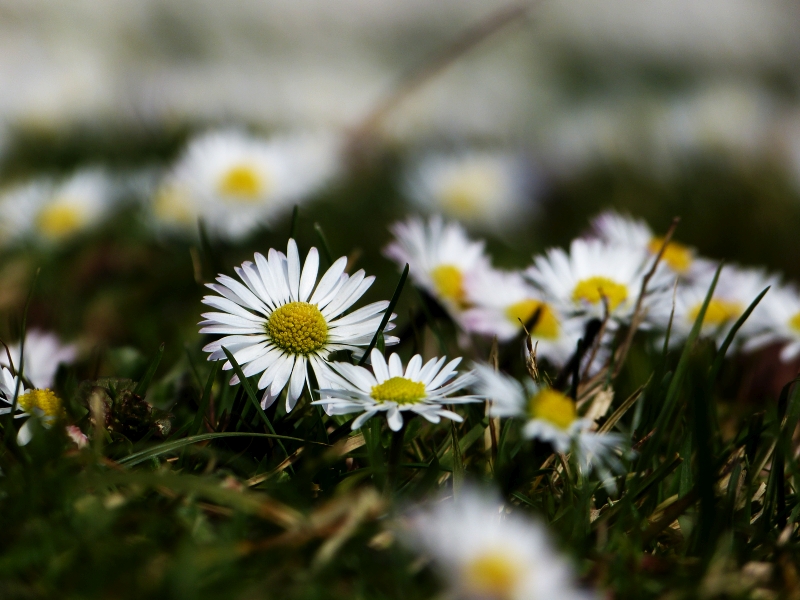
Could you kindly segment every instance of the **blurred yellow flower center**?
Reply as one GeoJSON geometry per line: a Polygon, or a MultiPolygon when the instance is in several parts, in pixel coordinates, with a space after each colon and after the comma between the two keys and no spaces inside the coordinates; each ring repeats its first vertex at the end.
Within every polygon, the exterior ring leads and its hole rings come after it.
{"type": "Polygon", "coordinates": [[[44,235],[52,239],[60,239],[69,235],[80,229],[84,222],[84,216],[82,211],[76,206],[65,203],[56,203],[45,207],[38,214],[36,220],[36,225],[39,231],[44,235]]]}
{"type": "MultiPolygon", "coordinates": [[[[693,260],[693,256],[692,251],[686,246],[675,242],[670,242],[666,247],[662,259],[673,270],[679,273],[683,273],[687,271],[691,265],[693,260]]],[[[664,237],[657,237],[652,239],[648,246],[649,251],[653,254],[658,254],[664,242],[664,237]]]]}
{"type": "Polygon", "coordinates": [[[800,332],[800,313],[796,313],[789,321],[789,325],[796,331],[800,332]]]}
{"type": "Polygon", "coordinates": [[[398,404],[415,404],[426,397],[426,392],[425,385],[420,382],[413,381],[403,377],[393,377],[386,380],[382,383],[372,387],[370,395],[377,402],[394,402],[398,404]]]}
{"type": "Polygon", "coordinates": [[[291,302],[276,309],[270,316],[266,324],[266,330],[273,343],[283,350],[292,354],[307,355],[321,349],[327,341],[328,327],[327,323],[317,306],[306,302],[291,302]]]}
{"type": "Polygon", "coordinates": [[[601,276],[595,276],[579,281],[573,290],[573,302],[585,301],[594,304],[601,302],[602,298],[606,297],[608,301],[610,311],[615,310],[621,303],[627,299],[628,293],[627,287],[614,281],[609,278],[601,276]]]}
{"type": "Polygon", "coordinates": [[[33,389],[18,397],[18,405],[26,412],[33,413],[35,409],[39,409],[47,417],[61,417],[64,413],[62,402],[60,398],[52,391],[48,389],[33,389]]]}
{"type": "Polygon", "coordinates": [[[534,419],[542,419],[561,429],[567,429],[577,418],[576,407],[574,401],[562,393],[549,388],[544,388],[530,399],[528,408],[529,416],[534,419]]]}
{"type": "Polygon", "coordinates": [[[257,202],[264,194],[268,185],[263,174],[259,173],[254,167],[245,164],[241,164],[232,167],[221,177],[218,187],[220,194],[233,200],[238,202],[247,203],[257,202]]]}
{"type": "Polygon", "coordinates": [[[456,266],[450,265],[441,265],[431,270],[431,274],[437,293],[443,298],[460,304],[464,301],[463,276],[460,270],[456,266]]]}
{"type": "Polygon", "coordinates": [[[167,185],[161,187],[158,191],[154,200],[153,207],[154,214],[159,220],[189,225],[194,223],[194,216],[189,199],[185,190],[173,185],[167,185]]]}
{"type": "MultiPolygon", "coordinates": [[[[705,325],[718,326],[723,324],[730,320],[738,317],[743,311],[743,307],[740,303],[712,298],[708,305],[703,323],[705,325]]],[[[692,322],[696,321],[703,304],[699,303],[689,312],[689,320],[692,322]]]]}
{"type": "Polygon", "coordinates": [[[551,340],[558,339],[560,330],[558,320],[551,308],[545,303],[531,299],[526,299],[511,305],[506,309],[505,313],[507,317],[512,323],[517,324],[521,321],[526,326],[538,309],[541,309],[539,316],[531,333],[532,337],[551,340]]]}
{"type": "Polygon", "coordinates": [[[442,208],[448,213],[464,217],[473,217],[492,207],[485,205],[498,186],[498,182],[494,172],[484,169],[474,169],[461,173],[442,188],[441,201],[442,208]]]}
{"type": "Polygon", "coordinates": [[[511,598],[518,585],[520,580],[524,573],[524,569],[514,557],[502,552],[490,552],[479,556],[467,564],[464,573],[465,587],[471,595],[484,598],[501,599],[511,598]]]}

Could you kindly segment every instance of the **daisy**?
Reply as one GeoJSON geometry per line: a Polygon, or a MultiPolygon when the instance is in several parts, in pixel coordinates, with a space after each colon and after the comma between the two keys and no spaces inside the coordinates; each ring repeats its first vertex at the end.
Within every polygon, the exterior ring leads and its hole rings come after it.
{"type": "Polygon", "coordinates": [[[396,239],[386,247],[384,254],[401,266],[408,263],[410,276],[415,283],[435,298],[456,317],[468,304],[466,293],[466,281],[481,270],[489,268],[489,261],[484,252],[484,243],[470,240],[461,226],[454,223],[445,223],[440,216],[433,216],[427,223],[417,218],[412,218],[405,222],[395,224],[390,228],[396,239]]]}
{"type": "Polygon", "coordinates": [[[234,130],[205,133],[191,141],[176,165],[163,181],[153,200],[153,211],[156,221],[164,227],[183,229],[194,226],[200,217],[215,235],[230,239],[239,239],[311,195],[327,183],[338,168],[335,140],[331,137],[304,135],[285,136],[262,139],[234,130]]]}
{"type": "Polygon", "coordinates": [[[563,366],[575,351],[578,340],[584,334],[584,325],[580,319],[569,318],[555,305],[545,301],[543,293],[525,280],[519,272],[484,269],[468,281],[466,295],[472,308],[467,309],[461,316],[460,323],[466,331],[489,336],[496,336],[500,342],[510,341],[523,332],[523,324],[527,326],[538,310],[538,316],[533,328],[529,330],[532,340],[538,344],[536,356],[545,358],[557,366],[563,366]]]}
{"type": "Polygon", "coordinates": [[[500,229],[519,225],[521,218],[531,211],[533,199],[530,193],[532,189],[532,173],[520,156],[502,152],[466,152],[456,155],[430,154],[417,161],[406,177],[405,186],[406,195],[423,211],[446,216],[471,225],[500,229]]]}
{"type": "MultiPolygon", "coordinates": [[[[25,378],[37,388],[49,388],[53,386],[58,367],[62,364],[70,364],[75,360],[77,352],[75,345],[63,345],[55,334],[38,330],[29,330],[25,337],[25,358],[23,366],[25,374],[25,378]]],[[[8,345],[8,350],[15,367],[20,368],[20,343],[8,345]]],[[[0,347],[0,366],[10,367],[6,350],[0,347]]]]}
{"type": "Polygon", "coordinates": [[[25,445],[30,441],[32,434],[29,418],[34,415],[39,418],[44,426],[49,428],[60,419],[66,416],[61,399],[51,389],[26,388],[23,382],[8,369],[0,366],[0,400],[9,406],[0,409],[0,414],[8,414],[12,409],[15,393],[17,394],[16,411],[14,418],[23,418],[27,419],[18,432],[17,441],[19,445],[25,445]]]}
{"type": "Polygon", "coordinates": [[[496,371],[488,365],[475,364],[476,382],[474,390],[489,401],[489,417],[522,418],[525,422],[522,432],[526,438],[539,440],[551,444],[555,451],[562,453],[574,451],[581,470],[589,474],[595,468],[603,480],[608,480],[613,473],[623,472],[624,468],[617,454],[623,451],[623,439],[621,435],[607,433],[601,434],[590,431],[591,420],[580,418],[574,401],[561,392],[526,379],[524,386],[517,380],[496,371]]]}
{"type": "MultiPolygon", "coordinates": [[[[576,314],[603,319],[605,310],[603,298],[607,299],[609,314],[613,319],[622,320],[629,318],[634,310],[641,286],[642,279],[647,265],[644,255],[624,247],[611,245],[599,240],[579,239],[572,240],[569,253],[557,248],[549,250],[546,255],[535,257],[533,266],[529,267],[525,274],[545,295],[548,300],[569,314],[576,314]]],[[[655,282],[650,288],[659,287],[661,283],[655,282]]]]}
{"type": "Polygon", "coordinates": [[[795,285],[774,286],[760,302],[758,307],[745,323],[742,329],[753,336],[744,345],[745,350],[757,350],[775,342],[781,345],[780,359],[784,362],[792,361],[800,355],[800,292],[795,285]]]}
{"type": "Polygon", "coordinates": [[[0,235],[5,242],[32,236],[42,241],[51,243],[64,241],[100,222],[108,214],[112,199],[112,184],[106,173],[98,168],[78,172],[60,183],[45,179],[35,181],[10,189],[0,199],[0,235]]]}
{"type": "Polygon", "coordinates": [[[577,587],[572,567],[553,545],[543,525],[508,507],[496,496],[466,485],[455,499],[444,500],[414,514],[406,521],[402,537],[410,547],[429,557],[448,583],[454,597],[478,600],[539,600],[555,598],[566,600],[590,600],[594,595],[577,587]]]}
{"type": "Polygon", "coordinates": [[[442,417],[458,422],[464,420],[459,415],[445,408],[445,404],[459,404],[481,401],[478,396],[452,396],[473,382],[472,373],[457,375],[456,369],[462,358],[456,358],[445,365],[445,358],[433,358],[424,365],[420,354],[412,357],[405,370],[398,355],[393,353],[387,362],[382,353],[375,348],[370,355],[372,370],[346,363],[330,363],[336,375],[330,378],[332,388],[320,390],[324,398],[313,403],[323,405],[330,414],[362,413],[353,421],[352,430],[358,429],[370,418],[381,412],[385,413],[390,429],[398,432],[404,424],[403,412],[407,411],[421,416],[432,423],[439,423],[442,417]]]}
{"type": "MultiPolygon", "coordinates": [[[[656,235],[644,220],[631,218],[612,211],[608,211],[601,214],[592,221],[592,228],[601,240],[611,245],[630,248],[634,251],[643,253],[650,260],[657,255],[663,246],[664,238],[656,235]]],[[[709,267],[709,261],[698,258],[696,249],[673,241],[667,244],[660,263],[677,275],[689,276],[698,271],[704,273],[709,271],[713,272],[713,267],[709,267]]]]}
{"type": "MultiPolygon", "coordinates": [[[[360,356],[376,332],[389,301],[376,302],[344,315],[372,285],[374,276],[366,277],[362,269],[351,276],[345,273],[346,257],[339,258],[317,282],[319,258],[317,249],[311,247],[302,270],[296,242],[290,238],[286,255],[271,248],[267,258],[256,252],[254,263],[248,261],[235,270],[242,283],[226,275],[217,276],[217,284],[206,285],[219,294],[203,297],[203,303],[223,312],[204,313],[200,333],[221,334],[226,336],[205,346],[203,350],[210,353],[208,360],[226,360],[223,347],[230,351],[246,377],[261,373],[257,388],[266,390],[261,401],[264,408],[272,404],[288,383],[286,410],[291,412],[306,385],[308,366],[312,368],[320,388],[328,388],[329,372],[326,361],[331,352],[345,350],[360,356]]],[[[385,341],[387,345],[398,343],[398,339],[387,335],[385,341]]],[[[227,361],[223,368],[229,370],[233,366],[227,361]]],[[[231,385],[238,383],[238,377],[233,377],[231,385]]],[[[389,322],[386,331],[395,327],[389,322]]]]}
{"type": "MultiPolygon", "coordinates": [[[[779,281],[777,277],[758,269],[745,269],[727,265],[721,272],[716,288],[707,309],[700,333],[702,337],[714,339],[718,344],[724,340],[733,325],[762,290],[768,286],[778,287],[779,281]]],[[[713,273],[687,285],[679,286],[675,296],[674,315],[670,332],[670,345],[677,345],[686,340],[700,311],[713,279],[713,273]]],[[[662,329],[666,328],[672,308],[672,294],[659,299],[654,305],[649,316],[655,322],[659,323],[662,329]]],[[[766,312],[765,304],[762,300],[738,334],[738,341],[743,341],[758,333],[757,326],[766,312]]],[[[768,298],[772,291],[767,294],[768,298]]]]}

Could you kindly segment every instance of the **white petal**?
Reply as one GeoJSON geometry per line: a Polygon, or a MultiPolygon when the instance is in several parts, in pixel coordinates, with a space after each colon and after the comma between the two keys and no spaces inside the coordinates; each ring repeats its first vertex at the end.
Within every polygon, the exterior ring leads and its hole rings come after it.
{"type": "Polygon", "coordinates": [[[295,241],[291,238],[288,243],[287,254],[288,284],[292,301],[299,301],[300,265],[299,252],[295,241]]]}
{"type": "Polygon", "coordinates": [[[319,264],[319,255],[317,249],[312,247],[307,256],[302,272],[299,285],[299,301],[307,301],[313,289],[317,276],[319,264]]]}
{"type": "Polygon", "coordinates": [[[414,381],[418,381],[419,374],[422,366],[422,357],[418,354],[412,357],[409,362],[406,369],[404,376],[408,379],[414,381]]]}
{"type": "Polygon", "coordinates": [[[388,367],[382,353],[376,348],[372,350],[370,357],[374,375],[379,385],[380,384],[390,378],[388,367]]]}
{"type": "Polygon", "coordinates": [[[324,299],[334,288],[340,280],[340,277],[343,273],[347,263],[347,257],[342,257],[333,263],[323,276],[309,301],[311,304],[316,304],[321,308],[325,306],[319,302],[324,299]]]}
{"type": "Polygon", "coordinates": [[[353,422],[351,428],[352,430],[356,430],[360,428],[368,419],[375,415],[379,411],[367,411],[358,416],[353,422]]]}
{"type": "Polygon", "coordinates": [[[286,401],[286,411],[289,412],[293,409],[302,393],[306,382],[307,372],[307,360],[303,357],[297,357],[291,376],[286,401]]]}
{"type": "Polygon", "coordinates": [[[403,424],[403,417],[401,413],[395,405],[388,410],[387,415],[387,421],[391,430],[397,432],[402,428],[403,424]]]}
{"type": "Polygon", "coordinates": [[[30,419],[27,419],[21,427],[18,432],[17,437],[17,445],[22,446],[27,445],[30,441],[32,437],[32,429],[30,425],[30,419]]]}
{"type": "Polygon", "coordinates": [[[389,376],[392,378],[397,377],[403,377],[403,368],[402,363],[400,357],[396,353],[392,353],[389,358],[388,363],[389,376]]]}
{"type": "Polygon", "coordinates": [[[287,359],[282,362],[278,361],[278,366],[271,384],[270,385],[270,393],[276,395],[285,387],[295,367],[295,356],[288,356],[287,359]]]}

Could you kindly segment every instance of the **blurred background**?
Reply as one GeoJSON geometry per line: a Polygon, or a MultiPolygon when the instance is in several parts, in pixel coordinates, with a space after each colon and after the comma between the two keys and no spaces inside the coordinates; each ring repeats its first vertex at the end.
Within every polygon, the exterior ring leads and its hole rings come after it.
{"type": "MultiPolygon", "coordinates": [[[[13,0],[0,4],[0,184],[8,188],[41,177],[65,177],[84,168],[103,168],[113,182],[118,209],[100,226],[56,246],[25,241],[2,245],[0,272],[0,331],[12,340],[37,269],[41,269],[31,305],[30,322],[82,342],[85,349],[129,348],[128,358],[151,352],[163,340],[173,358],[181,356],[183,343],[196,339],[203,282],[260,251],[286,245],[291,209],[237,240],[172,234],[152,225],[146,214],[162,180],[193,137],[207,131],[233,127],[263,136],[310,131],[336,140],[337,173],[302,200],[296,232],[302,246],[319,245],[318,222],[335,256],[357,252],[358,265],[379,276],[370,297],[389,297],[396,282],[396,267],[380,255],[392,221],[422,210],[431,187],[427,157],[481,153],[513,157],[515,206],[504,223],[495,221],[500,209],[462,219],[474,234],[486,237],[498,266],[525,266],[533,253],[579,235],[597,212],[610,206],[646,219],[656,232],[664,232],[675,215],[683,218],[676,237],[710,256],[765,267],[800,280],[796,250],[800,212],[800,3],[787,0],[611,0],[601,3],[579,0],[511,4],[497,0],[453,0],[227,1],[80,1],[13,0]]],[[[99,373],[119,367],[120,354],[98,352],[93,368],[99,373]]]]}

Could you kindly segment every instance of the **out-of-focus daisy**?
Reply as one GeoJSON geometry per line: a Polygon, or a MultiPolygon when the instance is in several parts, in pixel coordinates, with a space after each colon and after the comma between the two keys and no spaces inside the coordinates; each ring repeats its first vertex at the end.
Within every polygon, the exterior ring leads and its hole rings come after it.
{"type": "Polygon", "coordinates": [[[445,408],[445,404],[457,404],[480,401],[480,397],[464,395],[453,396],[474,381],[472,374],[468,373],[458,376],[456,369],[462,358],[457,358],[444,365],[445,358],[433,358],[424,364],[420,355],[413,356],[404,371],[401,360],[397,354],[392,354],[387,362],[382,353],[375,348],[371,354],[372,372],[366,368],[345,363],[330,363],[337,375],[330,378],[332,388],[319,391],[324,398],[313,403],[325,406],[329,414],[344,414],[362,412],[353,422],[352,429],[358,429],[370,418],[381,412],[385,413],[390,428],[394,431],[400,431],[404,421],[402,413],[406,411],[422,416],[431,423],[438,423],[442,417],[459,422],[463,420],[459,415],[445,408]]]}
{"type": "Polygon", "coordinates": [[[577,587],[571,565],[555,549],[542,525],[516,512],[511,512],[496,496],[466,485],[454,500],[444,500],[407,518],[402,538],[413,548],[431,558],[456,597],[478,600],[526,600],[537,599],[588,600],[595,595],[577,587]]]}
{"type": "MultiPolygon", "coordinates": [[[[77,352],[76,348],[73,344],[63,345],[55,334],[34,329],[27,332],[25,339],[25,358],[23,366],[25,378],[36,388],[48,388],[52,387],[58,367],[62,364],[69,364],[75,360],[77,352]]],[[[15,369],[20,369],[20,342],[9,345],[8,349],[15,369]]],[[[4,349],[0,348],[0,366],[10,367],[7,354],[4,349]]]]}
{"type": "MultiPolygon", "coordinates": [[[[306,385],[308,366],[312,368],[321,389],[329,387],[328,355],[333,351],[348,350],[359,356],[363,347],[368,346],[378,327],[389,302],[383,301],[370,304],[347,314],[343,314],[358,301],[375,280],[360,270],[351,276],[345,273],[346,257],[339,258],[317,282],[319,256],[315,247],[310,249],[302,269],[296,242],[290,238],[286,255],[270,248],[267,259],[259,253],[255,254],[255,263],[247,261],[235,270],[242,282],[221,274],[209,288],[220,294],[203,297],[203,303],[223,312],[203,313],[201,333],[220,334],[224,337],[205,346],[203,350],[210,353],[209,360],[226,360],[223,347],[231,352],[247,377],[261,373],[257,389],[265,389],[261,405],[270,406],[287,384],[286,410],[291,411],[306,385]]],[[[385,344],[397,344],[397,338],[386,336],[385,344]]],[[[238,377],[233,377],[231,384],[238,384],[238,377]]],[[[230,361],[222,368],[231,369],[230,361]]],[[[394,328],[390,321],[386,330],[394,328]]]]}
{"type": "Polygon", "coordinates": [[[528,438],[550,443],[556,451],[564,453],[574,451],[581,469],[586,472],[596,469],[603,479],[608,479],[612,473],[618,473],[624,470],[617,454],[623,451],[623,438],[616,434],[590,432],[591,422],[578,416],[575,402],[563,393],[546,386],[539,385],[527,378],[524,385],[515,379],[496,371],[488,365],[476,364],[475,369],[477,380],[475,387],[476,392],[491,402],[489,412],[491,417],[519,418],[525,420],[523,435],[528,438]]]}
{"type": "Polygon", "coordinates": [[[36,415],[45,427],[49,427],[65,416],[65,413],[61,399],[50,389],[26,388],[23,382],[8,369],[0,366],[0,398],[7,406],[0,409],[0,414],[8,414],[12,409],[15,393],[17,394],[16,411],[14,418],[23,418],[27,419],[18,432],[17,441],[19,445],[25,445],[30,441],[32,434],[29,417],[36,415]]]}
{"type": "MultiPolygon", "coordinates": [[[[631,218],[612,211],[608,211],[601,214],[592,221],[592,228],[602,240],[611,245],[626,247],[636,252],[642,252],[649,258],[655,257],[663,246],[664,238],[656,235],[644,220],[631,218]]],[[[699,259],[695,249],[671,240],[667,245],[662,256],[662,264],[678,275],[688,276],[692,271],[708,272],[708,261],[699,259]]]]}
{"type": "Polygon", "coordinates": [[[645,266],[643,253],[633,252],[628,248],[609,244],[597,239],[588,240],[579,238],[572,241],[569,253],[557,248],[549,250],[546,255],[535,257],[533,265],[527,269],[526,276],[544,293],[546,298],[566,312],[602,318],[605,311],[603,298],[607,300],[609,315],[615,319],[627,319],[633,312],[640,289],[645,266]]]}
{"type": "Polygon", "coordinates": [[[406,192],[419,209],[429,213],[441,214],[468,224],[481,227],[504,228],[519,226],[521,221],[533,208],[532,188],[533,176],[530,168],[520,156],[502,152],[467,152],[458,155],[428,154],[417,161],[406,178],[406,192]]]}
{"type": "Polygon", "coordinates": [[[108,175],[102,169],[88,169],[77,173],[59,183],[43,179],[13,188],[5,193],[0,200],[0,235],[5,242],[30,236],[45,242],[58,242],[63,241],[95,225],[107,216],[112,203],[113,187],[108,175]]]}
{"type": "Polygon", "coordinates": [[[777,343],[782,345],[780,359],[785,362],[795,359],[800,353],[800,291],[793,285],[774,286],[760,302],[759,306],[744,324],[743,331],[752,335],[747,341],[744,350],[755,350],[770,344],[777,343]]]}
{"type": "Polygon", "coordinates": [[[456,223],[445,223],[441,217],[435,216],[426,222],[414,217],[405,222],[395,224],[390,228],[396,238],[384,251],[386,255],[400,265],[409,264],[409,272],[412,279],[416,284],[428,292],[456,316],[467,306],[466,281],[480,271],[489,268],[489,261],[484,252],[484,243],[470,240],[463,228],[456,223]]]}
{"type": "MultiPolygon", "coordinates": [[[[713,295],[707,309],[700,333],[702,337],[712,338],[721,343],[737,320],[762,290],[768,286],[776,287],[779,283],[778,278],[758,269],[745,269],[727,265],[722,271],[713,295]]],[[[699,278],[690,284],[678,287],[675,297],[675,308],[670,335],[670,345],[680,344],[687,338],[700,311],[713,277],[713,272],[706,277],[699,278]]],[[[672,307],[672,293],[659,298],[652,308],[649,316],[665,330],[672,307]]],[[[758,332],[756,325],[765,313],[765,306],[762,300],[738,334],[737,341],[741,343],[758,332]]]]}
{"type": "Polygon", "coordinates": [[[558,307],[545,301],[542,291],[525,281],[520,273],[485,269],[469,280],[466,295],[472,307],[466,310],[460,318],[461,325],[468,331],[490,336],[496,336],[500,342],[509,341],[521,333],[524,325],[528,326],[538,310],[537,320],[529,332],[533,341],[538,343],[537,356],[545,358],[557,366],[563,365],[575,351],[578,339],[583,335],[583,323],[577,319],[569,319],[561,313],[558,307]]]}
{"type": "Polygon", "coordinates": [[[192,140],[174,168],[165,178],[155,195],[152,208],[156,221],[166,227],[185,228],[194,226],[201,217],[209,230],[222,237],[233,239],[241,238],[297,203],[303,201],[329,181],[338,168],[337,149],[333,137],[310,135],[282,136],[262,139],[234,130],[207,133],[192,140]]]}

